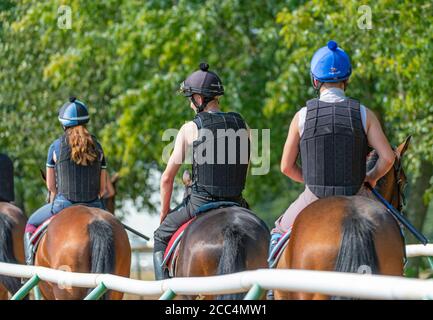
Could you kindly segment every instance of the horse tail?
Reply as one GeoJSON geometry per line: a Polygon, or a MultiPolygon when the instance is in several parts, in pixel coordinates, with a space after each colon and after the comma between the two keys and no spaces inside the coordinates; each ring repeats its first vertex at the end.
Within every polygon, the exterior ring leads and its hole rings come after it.
{"type": "MultiPolygon", "coordinates": [[[[245,247],[243,243],[243,240],[245,236],[245,232],[236,224],[228,224],[223,230],[223,247],[222,252],[217,269],[217,275],[229,274],[246,270],[246,254],[245,247]]],[[[216,297],[217,300],[234,300],[241,299],[245,296],[244,292],[239,294],[233,294],[221,295],[216,297]]]]}
{"type": "MultiPolygon", "coordinates": [[[[13,250],[13,241],[12,232],[14,224],[12,220],[5,214],[0,212],[0,262],[16,264],[18,263],[13,250]]],[[[17,278],[0,275],[0,284],[4,286],[10,293],[14,294],[18,291],[21,286],[21,281],[17,278]]]]}
{"type": "MultiPolygon", "coordinates": [[[[342,238],[335,266],[335,271],[341,272],[360,273],[365,273],[378,274],[378,259],[375,247],[374,240],[375,224],[367,214],[364,214],[353,207],[352,210],[343,220],[342,225],[342,238]]],[[[345,299],[341,297],[333,297],[333,299],[345,299]]]]}
{"type": "MultiPolygon", "coordinates": [[[[109,222],[102,220],[95,220],[88,225],[88,230],[90,238],[91,258],[91,273],[113,273],[115,264],[115,247],[114,236],[113,232],[112,227],[109,222]]],[[[108,292],[102,296],[101,299],[106,300],[108,297],[108,292]]]]}

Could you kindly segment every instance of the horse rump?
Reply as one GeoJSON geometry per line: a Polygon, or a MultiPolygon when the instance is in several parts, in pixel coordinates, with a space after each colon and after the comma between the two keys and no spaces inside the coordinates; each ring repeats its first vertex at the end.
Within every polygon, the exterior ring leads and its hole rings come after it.
{"type": "MultiPolygon", "coordinates": [[[[5,214],[0,212],[0,262],[16,264],[18,263],[15,257],[13,249],[13,239],[12,232],[14,225],[14,223],[10,217],[5,214]]],[[[17,278],[0,275],[0,284],[4,286],[9,293],[14,294],[18,291],[21,286],[21,281],[17,278]]]]}

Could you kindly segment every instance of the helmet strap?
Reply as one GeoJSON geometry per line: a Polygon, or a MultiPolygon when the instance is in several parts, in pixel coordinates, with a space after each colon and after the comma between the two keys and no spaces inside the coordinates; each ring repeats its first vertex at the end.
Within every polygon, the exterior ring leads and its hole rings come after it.
{"type": "Polygon", "coordinates": [[[314,80],[314,78],[312,78],[312,82],[313,88],[314,88],[316,93],[319,98],[320,96],[320,90],[323,85],[323,82],[318,81],[317,80],[318,84],[316,87],[314,80]]]}
{"type": "Polygon", "coordinates": [[[193,96],[190,97],[191,101],[197,109],[197,113],[203,112],[206,107],[207,106],[209,102],[213,100],[213,98],[205,97],[203,97],[203,103],[201,105],[195,100],[193,96]]]}
{"type": "Polygon", "coordinates": [[[344,91],[346,91],[348,85],[348,81],[346,80],[344,80],[343,85],[344,91]]]}

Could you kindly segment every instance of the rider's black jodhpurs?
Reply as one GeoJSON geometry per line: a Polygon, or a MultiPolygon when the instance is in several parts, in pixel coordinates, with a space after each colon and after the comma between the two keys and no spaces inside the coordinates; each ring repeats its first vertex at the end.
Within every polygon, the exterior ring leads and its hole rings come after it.
{"type": "Polygon", "coordinates": [[[195,216],[195,213],[199,207],[210,202],[221,201],[233,201],[237,202],[242,206],[248,208],[248,205],[244,199],[240,198],[236,200],[232,199],[214,199],[197,194],[193,192],[190,196],[185,199],[184,205],[177,210],[170,212],[158,228],[154,233],[154,252],[165,251],[166,248],[171,237],[176,231],[182,225],[195,216]]]}

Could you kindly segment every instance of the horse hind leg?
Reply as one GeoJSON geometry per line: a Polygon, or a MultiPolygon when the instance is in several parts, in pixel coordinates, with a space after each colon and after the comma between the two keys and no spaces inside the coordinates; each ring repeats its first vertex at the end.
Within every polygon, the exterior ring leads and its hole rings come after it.
{"type": "Polygon", "coordinates": [[[8,300],[8,292],[1,284],[0,286],[0,301],[3,300],[8,300]]]}

